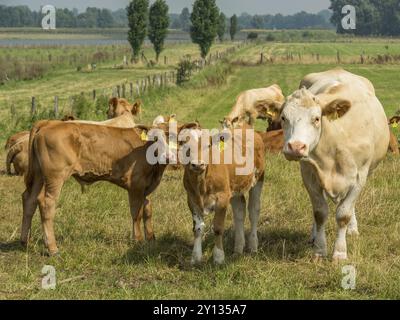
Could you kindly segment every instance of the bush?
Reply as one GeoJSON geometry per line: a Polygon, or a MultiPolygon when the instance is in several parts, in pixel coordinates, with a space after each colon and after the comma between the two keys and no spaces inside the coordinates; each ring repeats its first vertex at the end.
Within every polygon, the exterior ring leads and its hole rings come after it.
{"type": "Polygon", "coordinates": [[[250,32],[247,36],[247,39],[250,40],[256,40],[258,37],[258,33],[254,32],[250,32]]]}
{"type": "Polygon", "coordinates": [[[72,97],[72,107],[71,105],[72,110],[71,110],[73,115],[79,119],[92,119],[93,111],[93,103],[87,99],[84,95],[80,94],[72,97]]]}
{"type": "Polygon", "coordinates": [[[271,33],[269,33],[266,38],[266,41],[271,42],[276,40],[275,36],[271,33]]]}
{"type": "Polygon", "coordinates": [[[179,62],[177,69],[177,79],[176,81],[177,85],[181,85],[185,82],[189,81],[193,71],[196,67],[194,62],[193,62],[188,59],[184,59],[179,62]]]}

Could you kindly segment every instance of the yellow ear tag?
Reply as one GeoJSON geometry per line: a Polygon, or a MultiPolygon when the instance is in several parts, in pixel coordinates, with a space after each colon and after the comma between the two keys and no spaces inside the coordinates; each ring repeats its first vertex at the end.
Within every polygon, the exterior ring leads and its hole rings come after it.
{"type": "Polygon", "coordinates": [[[169,123],[175,123],[178,122],[174,119],[176,118],[170,118],[169,123]]]}
{"type": "Polygon", "coordinates": [[[220,152],[223,152],[225,149],[225,142],[221,140],[219,143],[219,148],[220,152]]]}
{"type": "Polygon", "coordinates": [[[147,142],[148,140],[148,136],[146,132],[144,131],[143,130],[140,136],[142,141],[143,141],[147,142]]]}
{"type": "Polygon", "coordinates": [[[274,118],[275,118],[276,114],[275,112],[268,111],[267,114],[269,117],[274,118]]]}
{"type": "Polygon", "coordinates": [[[400,125],[396,122],[392,124],[392,128],[397,129],[399,126],[400,125]]]}

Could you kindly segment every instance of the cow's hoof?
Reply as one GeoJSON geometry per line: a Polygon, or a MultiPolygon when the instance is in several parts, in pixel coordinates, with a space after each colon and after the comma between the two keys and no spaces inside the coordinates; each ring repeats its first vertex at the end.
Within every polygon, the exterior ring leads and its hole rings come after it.
{"type": "Polygon", "coordinates": [[[249,240],[249,249],[251,253],[257,253],[258,251],[258,239],[255,237],[250,237],[249,240]]]}
{"type": "Polygon", "coordinates": [[[347,234],[350,236],[358,237],[360,234],[357,228],[348,228],[347,230],[347,234]]]}
{"type": "Polygon", "coordinates": [[[244,246],[235,246],[234,250],[234,254],[241,255],[243,255],[244,251],[244,246]]]}
{"type": "Polygon", "coordinates": [[[225,256],[224,251],[216,247],[215,247],[213,251],[213,259],[215,264],[217,265],[221,265],[223,264],[225,260],[225,256]]]}
{"type": "Polygon", "coordinates": [[[347,260],[347,253],[345,252],[335,252],[333,255],[332,262],[335,264],[339,263],[343,261],[347,260]]]}
{"type": "Polygon", "coordinates": [[[313,257],[313,263],[320,263],[325,260],[326,257],[327,256],[320,253],[315,253],[313,257]]]}
{"type": "Polygon", "coordinates": [[[191,261],[191,265],[194,266],[201,264],[202,260],[202,256],[192,256],[191,261]]]}
{"type": "Polygon", "coordinates": [[[48,257],[59,257],[60,255],[60,253],[58,249],[53,251],[48,251],[48,257]]]}

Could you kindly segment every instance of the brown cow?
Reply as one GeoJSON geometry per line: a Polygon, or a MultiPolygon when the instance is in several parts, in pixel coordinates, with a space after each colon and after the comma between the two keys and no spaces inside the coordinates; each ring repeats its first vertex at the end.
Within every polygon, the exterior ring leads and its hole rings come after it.
{"type": "Polygon", "coordinates": [[[116,97],[109,99],[109,108],[107,114],[109,119],[112,119],[120,116],[124,114],[131,114],[134,116],[139,116],[141,112],[141,108],[142,102],[138,99],[134,104],[130,104],[126,99],[122,98],[114,98],[116,97]]]}
{"type": "MultiPolygon", "coordinates": [[[[394,134],[391,129],[390,136],[390,140],[389,151],[396,155],[400,155],[398,140],[395,134],[394,134]]],[[[394,128],[398,128],[400,125],[400,116],[393,116],[389,121],[389,126],[393,127],[394,128]]]]}
{"type": "Polygon", "coordinates": [[[277,130],[266,132],[257,132],[262,138],[267,152],[272,153],[281,153],[283,149],[284,145],[284,133],[282,129],[281,130],[277,130]]]}
{"type": "Polygon", "coordinates": [[[265,149],[261,137],[251,129],[254,139],[246,134],[246,127],[235,131],[227,131],[231,137],[236,137],[240,133],[247,138],[236,140],[231,138],[229,142],[222,142],[224,146],[221,150],[219,139],[212,138],[202,130],[196,129],[190,130],[189,141],[180,149],[181,153],[187,157],[186,161],[181,162],[185,164],[184,185],[187,192],[189,207],[193,217],[194,245],[192,257],[192,264],[196,264],[202,261],[202,235],[204,227],[204,216],[213,211],[215,212],[213,228],[216,237],[213,255],[215,264],[220,264],[224,262],[223,236],[226,212],[230,202],[234,213],[235,227],[235,252],[242,255],[245,246],[244,231],[244,225],[246,206],[245,194],[250,193],[248,210],[250,214],[251,230],[249,241],[250,250],[255,253],[258,247],[257,228],[260,210],[260,198],[264,181],[265,149]],[[229,143],[236,145],[234,150],[243,148],[246,152],[255,156],[251,159],[245,158],[245,166],[251,166],[251,170],[238,173],[238,169],[243,167],[234,158],[232,162],[225,162],[225,154],[233,150],[228,147],[229,143]],[[215,156],[220,159],[220,164],[216,164],[211,158],[215,156]],[[208,161],[201,160],[206,158],[208,161]]]}
{"type": "MultiPolygon", "coordinates": [[[[135,126],[134,116],[139,115],[141,108],[141,102],[137,100],[133,106],[132,106],[124,99],[111,98],[110,101],[110,109],[108,115],[109,117],[111,115],[110,110],[117,110],[113,113],[116,117],[102,122],[77,120],[73,115],[67,115],[63,117],[62,121],[68,121],[78,123],[94,124],[99,125],[126,128],[131,128],[135,126]],[[129,110],[129,112],[122,112],[122,110],[129,110]]],[[[8,139],[5,147],[8,151],[6,163],[7,174],[11,175],[11,166],[12,164],[17,175],[24,176],[28,169],[28,153],[29,131],[24,131],[14,135],[8,139]]]]}
{"type": "MultiPolygon", "coordinates": [[[[89,184],[99,181],[107,181],[128,191],[131,213],[133,221],[133,238],[138,241],[143,240],[140,225],[141,220],[144,215],[145,238],[150,240],[154,238],[151,216],[151,208],[148,196],[158,187],[167,164],[167,159],[173,159],[174,155],[169,149],[166,138],[168,131],[167,126],[159,126],[163,130],[158,130],[156,142],[150,141],[147,137],[148,128],[143,126],[128,129],[77,123],[73,123],[57,121],[40,121],[33,127],[29,144],[29,169],[25,179],[26,189],[22,196],[23,202],[23,219],[21,233],[21,243],[27,244],[32,218],[38,205],[40,210],[45,243],[51,255],[56,254],[58,250],[53,227],[56,204],[65,181],[72,176],[80,183],[89,184]]],[[[191,128],[190,124],[179,128],[191,128]]]]}

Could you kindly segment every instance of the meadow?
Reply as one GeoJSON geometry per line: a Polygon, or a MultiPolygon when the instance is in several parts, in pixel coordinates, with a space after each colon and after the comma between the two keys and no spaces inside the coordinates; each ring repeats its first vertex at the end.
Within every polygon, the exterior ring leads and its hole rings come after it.
{"type": "MultiPolygon", "coordinates": [[[[288,162],[280,155],[268,155],[259,229],[260,250],[257,254],[233,255],[232,214],[228,214],[224,244],[226,252],[226,264],[218,267],[212,264],[213,234],[211,228],[211,217],[207,217],[207,227],[204,242],[204,263],[196,268],[190,265],[192,245],[192,218],[188,208],[182,182],[182,171],[167,172],[159,188],[152,196],[156,241],[152,243],[131,243],[131,223],[126,192],[106,183],[99,183],[89,187],[87,193],[82,195],[78,184],[71,180],[65,184],[57,210],[55,229],[61,255],[50,258],[45,255],[39,216],[34,217],[31,244],[24,250],[18,242],[22,214],[21,195],[24,189],[23,178],[0,176],[0,299],[400,299],[400,293],[400,184],[399,173],[400,159],[389,155],[370,179],[356,207],[359,221],[361,235],[357,238],[349,238],[349,260],[341,265],[335,265],[328,259],[317,264],[312,261],[312,249],[309,242],[312,218],[311,206],[302,184],[298,164],[288,162]],[[58,285],[55,290],[41,290],[41,271],[44,265],[52,265],[56,268],[58,285]],[[342,265],[353,265],[357,270],[356,289],[348,291],[341,288],[342,265]]],[[[229,112],[238,94],[244,90],[278,83],[287,95],[296,89],[302,77],[308,73],[326,70],[337,66],[337,49],[342,51],[343,67],[350,71],[368,77],[373,83],[389,117],[399,109],[400,93],[398,89],[400,65],[395,62],[378,64],[360,64],[357,59],[362,52],[370,56],[382,54],[389,50],[392,55],[400,54],[400,42],[363,42],[318,44],[292,43],[261,43],[250,45],[218,64],[206,68],[181,87],[172,86],[143,96],[144,112],[140,121],[148,124],[156,115],[176,113],[180,121],[192,121],[196,119],[206,128],[220,127],[218,121],[229,112]],[[276,61],[259,64],[260,52],[275,55],[276,61]],[[308,59],[284,61],[288,52],[299,52],[308,59]],[[319,61],[311,55],[321,54],[319,61]]],[[[46,96],[45,87],[52,91],[47,96],[66,94],[104,84],[121,83],[121,79],[134,77],[138,70],[117,70],[104,68],[104,74],[77,76],[74,71],[63,70],[64,76],[49,76],[48,81],[17,82],[12,86],[0,87],[1,124],[6,134],[11,128],[7,99],[28,97],[33,94],[46,96]]],[[[331,253],[336,232],[333,204],[331,208],[327,230],[328,244],[331,253]]],[[[264,131],[266,124],[259,120],[257,128],[264,131]]],[[[1,151],[0,160],[4,164],[5,153],[1,151]]],[[[142,72],[152,72],[145,67],[140,66],[142,72]]],[[[0,143],[4,144],[5,134],[1,134],[0,143]]],[[[171,52],[183,52],[171,46],[171,52]]],[[[30,108],[28,102],[20,107],[30,108]]]]}

